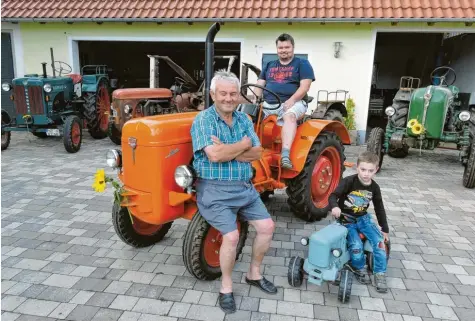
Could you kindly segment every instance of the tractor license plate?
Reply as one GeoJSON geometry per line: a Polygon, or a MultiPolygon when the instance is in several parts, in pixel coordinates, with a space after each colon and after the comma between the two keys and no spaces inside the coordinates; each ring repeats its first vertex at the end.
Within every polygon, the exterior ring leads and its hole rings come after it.
{"type": "Polygon", "coordinates": [[[46,131],[47,136],[61,136],[59,129],[47,129],[47,133],[46,131]]]}

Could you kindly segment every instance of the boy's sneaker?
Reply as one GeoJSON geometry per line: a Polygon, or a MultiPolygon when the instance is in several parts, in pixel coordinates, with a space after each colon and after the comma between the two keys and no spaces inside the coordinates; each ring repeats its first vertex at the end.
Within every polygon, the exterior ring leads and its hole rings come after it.
{"type": "Polygon", "coordinates": [[[384,293],[388,292],[387,291],[386,277],[384,273],[376,273],[374,274],[376,290],[379,292],[384,293]]]}
{"type": "Polygon", "coordinates": [[[363,269],[356,270],[354,274],[358,282],[362,283],[363,284],[370,284],[371,282],[371,280],[367,272],[366,268],[361,268],[363,269]]]}

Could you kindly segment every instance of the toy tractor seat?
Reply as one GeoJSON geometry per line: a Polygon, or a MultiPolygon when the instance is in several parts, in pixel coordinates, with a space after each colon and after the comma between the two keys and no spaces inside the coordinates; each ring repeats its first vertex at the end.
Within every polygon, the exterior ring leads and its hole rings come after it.
{"type": "Polygon", "coordinates": [[[78,74],[67,74],[69,75],[65,75],[69,77],[73,80],[73,84],[76,84],[82,82],[82,75],[78,74]]]}

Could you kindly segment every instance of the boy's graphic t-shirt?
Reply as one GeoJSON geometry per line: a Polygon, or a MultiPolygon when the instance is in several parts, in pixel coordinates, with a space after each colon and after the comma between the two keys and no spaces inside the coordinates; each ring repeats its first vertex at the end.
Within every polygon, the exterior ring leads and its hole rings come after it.
{"type": "Polygon", "coordinates": [[[376,216],[379,224],[382,228],[383,232],[389,232],[385,210],[379,185],[374,181],[369,185],[363,185],[356,174],[343,178],[337,188],[329,197],[330,208],[339,207],[343,213],[357,217],[367,214],[367,210],[371,202],[373,202],[376,216]]]}
{"type": "MultiPolygon", "coordinates": [[[[286,101],[297,91],[300,86],[300,81],[303,79],[308,79],[315,80],[314,71],[308,60],[295,57],[288,65],[282,65],[278,59],[273,61],[268,62],[261,72],[259,79],[262,79],[266,81],[266,87],[278,95],[282,104],[286,101]]],[[[268,104],[277,104],[278,102],[274,96],[267,91],[263,91],[264,99],[268,104]]]]}

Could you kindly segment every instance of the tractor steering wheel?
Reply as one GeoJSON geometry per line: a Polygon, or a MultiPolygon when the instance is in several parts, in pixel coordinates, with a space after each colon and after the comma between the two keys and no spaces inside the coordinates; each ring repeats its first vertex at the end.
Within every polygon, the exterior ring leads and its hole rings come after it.
{"type": "Polygon", "coordinates": [[[263,102],[263,99],[257,96],[255,92],[251,89],[248,87],[254,87],[262,89],[264,91],[266,91],[275,97],[278,102],[278,106],[274,108],[267,108],[263,106],[262,108],[268,110],[276,110],[280,108],[282,104],[280,97],[277,94],[270,90],[260,85],[248,83],[241,86],[240,92],[244,99],[253,105],[253,101],[249,100],[247,97],[245,89],[249,88],[249,90],[253,93],[256,98],[257,105],[263,102]]]}
{"type": "Polygon", "coordinates": [[[456,74],[454,70],[450,67],[445,66],[441,66],[433,70],[430,76],[431,79],[435,78],[439,78],[440,80],[440,85],[442,86],[444,82],[448,86],[453,85],[451,84],[455,83],[456,78],[456,74]],[[448,77],[446,77],[451,71],[454,75],[454,78],[452,82],[449,84],[447,83],[446,78],[448,77]],[[447,70],[443,75],[439,76],[434,76],[435,73],[439,70],[445,70],[446,68],[447,70]]]}
{"type": "Polygon", "coordinates": [[[66,71],[65,74],[68,74],[72,72],[72,69],[70,65],[64,62],[60,61],[54,61],[54,66],[55,66],[54,70],[59,73],[59,76],[61,76],[63,71],[66,71]],[[56,68],[56,65],[59,64],[59,69],[56,68]],[[66,67],[64,68],[63,69],[63,64],[66,67]]]}

